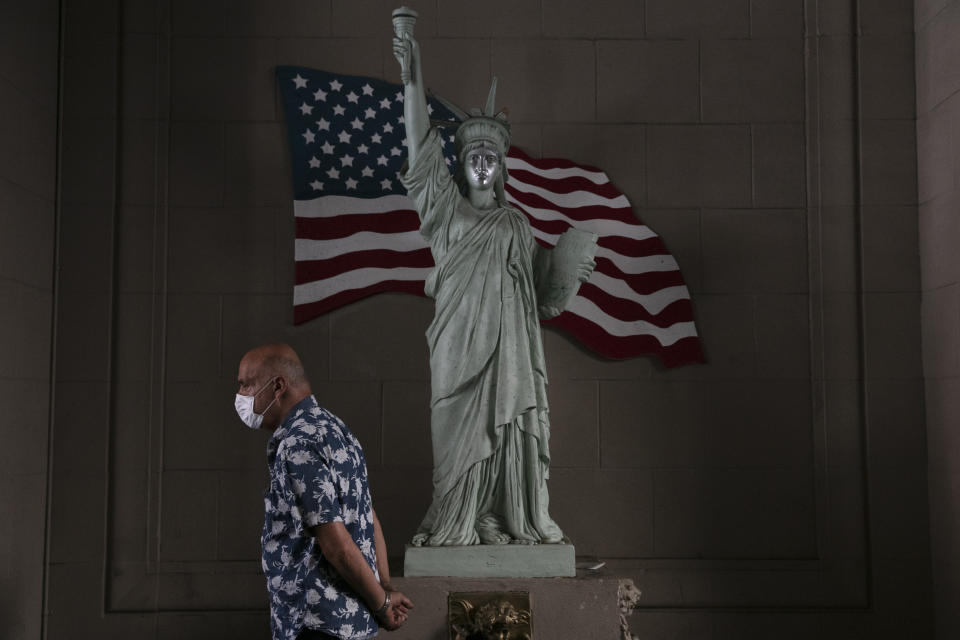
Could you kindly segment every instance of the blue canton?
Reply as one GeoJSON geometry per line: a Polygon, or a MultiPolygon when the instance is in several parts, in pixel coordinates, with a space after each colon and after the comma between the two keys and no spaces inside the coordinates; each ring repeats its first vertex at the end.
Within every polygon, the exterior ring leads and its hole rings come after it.
{"type": "Polygon", "coordinates": [[[265,519],[262,534],[262,564],[270,597],[272,635],[274,640],[293,640],[304,628],[315,629],[345,640],[363,640],[377,635],[378,625],[371,612],[323,556],[309,529],[329,522],[342,522],[377,576],[372,505],[365,460],[360,443],[339,418],[319,406],[312,395],[295,405],[270,440],[266,451],[271,484],[265,494],[265,519]]]}
{"type": "MultiPolygon", "coordinates": [[[[407,158],[404,117],[404,86],[368,77],[337,74],[296,66],[277,66],[276,72],[282,94],[292,162],[294,200],[307,200],[323,195],[339,195],[368,198],[405,193],[397,174],[407,158]]],[[[434,97],[428,97],[427,106],[432,123],[446,122],[449,126],[443,140],[444,157],[451,170],[455,170],[454,136],[456,116],[434,97]]]]}

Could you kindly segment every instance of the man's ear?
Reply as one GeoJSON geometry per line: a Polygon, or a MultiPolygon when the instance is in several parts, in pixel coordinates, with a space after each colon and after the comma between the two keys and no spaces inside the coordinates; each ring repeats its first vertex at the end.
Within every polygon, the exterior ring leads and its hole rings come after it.
{"type": "Polygon", "coordinates": [[[283,376],[277,376],[274,383],[274,387],[275,395],[278,391],[281,395],[285,394],[288,387],[286,380],[283,376]]]}

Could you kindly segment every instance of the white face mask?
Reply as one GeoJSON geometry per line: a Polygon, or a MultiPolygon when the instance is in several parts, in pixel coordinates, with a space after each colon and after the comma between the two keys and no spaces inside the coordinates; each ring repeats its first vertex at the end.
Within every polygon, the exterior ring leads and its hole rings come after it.
{"type": "Polygon", "coordinates": [[[265,414],[277,399],[273,399],[263,412],[259,414],[254,412],[254,405],[256,396],[266,388],[276,378],[270,378],[253,396],[247,396],[237,393],[235,400],[235,408],[241,420],[249,427],[253,429],[260,429],[265,414]]]}

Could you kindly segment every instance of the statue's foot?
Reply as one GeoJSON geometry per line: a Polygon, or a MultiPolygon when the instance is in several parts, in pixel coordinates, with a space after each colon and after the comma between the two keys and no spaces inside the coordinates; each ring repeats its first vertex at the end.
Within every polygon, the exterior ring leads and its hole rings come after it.
{"type": "Polygon", "coordinates": [[[561,529],[553,521],[549,521],[540,528],[542,533],[540,542],[544,544],[560,544],[564,543],[564,535],[561,529]]]}
{"type": "Polygon", "coordinates": [[[487,545],[504,545],[511,542],[511,538],[509,534],[496,529],[485,527],[478,527],[477,530],[481,543],[487,545]]]}
{"type": "Polygon", "coordinates": [[[530,539],[525,539],[513,538],[510,543],[517,545],[533,545],[538,543],[534,540],[530,539]]]}
{"type": "Polygon", "coordinates": [[[486,513],[478,517],[475,528],[477,534],[482,544],[491,545],[504,545],[510,543],[511,539],[510,535],[504,531],[505,527],[505,523],[503,519],[497,515],[492,513],[486,513]]]}
{"type": "Polygon", "coordinates": [[[416,533],[412,539],[411,544],[416,547],[420,547],[425,544],[429,537],[429,533],[416,533]]]}

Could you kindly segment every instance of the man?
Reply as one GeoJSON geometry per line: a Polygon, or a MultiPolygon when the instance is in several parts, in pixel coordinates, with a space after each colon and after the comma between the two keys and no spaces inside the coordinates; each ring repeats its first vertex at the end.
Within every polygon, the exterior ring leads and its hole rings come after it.
{"type": "Polygon", "coordinates": [[[262,535],[262,564],[271,601],[271,627],[274,640],[309,640],[330,638],[365,640],[376,635],[379,625],[391,631],[404,624],[413,603],[390,585],[385,539],[372,505],[364,456],[360,444],[339,418],[317,405],[297,354],[286,344],[260,346],[247,353],[240,362],[235,407],[246,425],[274,431],[266,450],[271,481],[265,497],[265,520],[262,535]]]}

